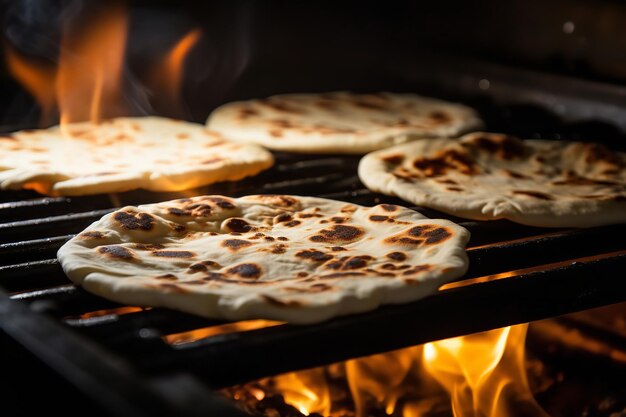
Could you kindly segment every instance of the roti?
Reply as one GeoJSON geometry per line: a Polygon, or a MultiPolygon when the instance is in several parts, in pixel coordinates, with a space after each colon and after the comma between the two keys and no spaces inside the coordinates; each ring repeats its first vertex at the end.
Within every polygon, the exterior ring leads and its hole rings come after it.
{"type": "Polygon", "coordinates": [[[272,154],[256,145],[228,142],[217,133],[208,131],[202,125],[170,119],[154,117],[112,119],[96,124],[88,122],[71,124],[64,127],[56,126],[48,129],[22,131],[0,137],[0,189],[33,189],[43,194],[71,196],[100,193],[117,192],[140,188],[156,191],[178,191],[226,180],[237,180],[257,173],[273,165],[272,154]]]}
{"type": "Polygon", "coordinates": [[[436,292],[439,286],[465,273],[468,263],[464,249],[470,232],[450,221],[429,219],[411,210],[393,205],[379,205],[371,208],[320,198],[279,195],[255,195],[236,199],[220,196],[203,196],[134,207],[126,207],[105,216],[64,245],[58,252],[58,259],[69,278],[88,291],[111,300],[132,305],[167,307],[207,317],[235,320],[262,318],[302,324],[318,322],[337,316],[371,310],[380,305],[410,302],[436,292]]]}
{"type": "Polygon", "coordinates": [[[431,139],[398,146],[368,154],[359,163],[359,177],[368,188],[374,191],[399,197],[414,204],[432,208],[461,217],[479,220],[507,219],[527,225],[545,227],[585,227],[626,222],[626,154],[612,151],[597,143],[538,140],[522,140],[502,134],[484,133],[471,133],[459,139],[431,139]]]}
{"type": "Polygon", "coordinates": [[[210,115],[207,122],[208,127],[223,134],[227,138],[238,141],[258,143],[270,149],[307,153],[345,153],[360,154],[425,137],[452,137],[481,128],[482,123],[476,112],[466,106],[411,94],[380,93],[376,94],[357,94],[346,92],[336,92],[321,94],[293,94],[273,96],[265,99],[236,102],[221,106],[210,115]]]}

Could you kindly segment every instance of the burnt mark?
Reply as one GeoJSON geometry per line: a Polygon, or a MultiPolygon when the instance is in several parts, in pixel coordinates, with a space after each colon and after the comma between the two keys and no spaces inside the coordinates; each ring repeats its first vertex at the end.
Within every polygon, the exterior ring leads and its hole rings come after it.
{"type": "Polygon", "coordinates": [[[334,225],[329,228],[320,230],[317,234],[310,237],[309,240],[316,242],[324,243],[347,242],[355,241],[364,235],[364,231],[358,227],[342,225],[334,225]]]}
{"type": "Polygon", "coordinates": [[[155,277],[155,279],[167,281],[175,281],[179,279],[173,274],[170,273],[161,275],[155,277]]]}
{"type": "Polygon", "coordinates": [[[191,273],[204,272],[208,271],[208,269],[217,269],[223,267],[218,263],[213,261],[207,260],[208,261],[203,261],[195,263],[189,266],[187,273],[191,273]]]}
{"type": "Polygon", "coordinates": [[[154,217],[149,214],[145,213],[141,213],[133,211],[118,211],[113,215],[114,220],[120,224],[122,228],[129,230],[136,230],[149,231],[154,227],[155,221],[154,217]]]}
{"type": "Polygon", "coordinates": [[[297,214],[298,218],[299,218],[303,219],[317,217],[315,218],[323,217],[322,215],[315,213],[299,213],[297,214]]]}
{"type": "Polygon", "coordinates": [[[414,168],[428,177],[435,177],[444,175],[449,171],[459,172],[466,175],[474,175],[479,172],[479,168],[475,161],[470,157],[468,153],[457,150],[450,149],[442,152],[431,158],[419,158],[413,161],[414,168]]]}
{"type": "Polygon", "coordinates": [[[394,155],[389,155],[382,157],[382,159],[385,163],[390,164],[396,165],[400,164],[404,161],[405,157],[404,155],[400,154],[392,154],[394,155]]]}
{"type": "Polygon", "coordinates": [[[246,233],[252,231],[253,227],[249,223],[243,219],[239,218],[233,218],[226,220],[225,227],[229,230],[233,232],[240,233],[246,233]]]}
{"type": "Polygon", "coordinates": [[[325,264],[324,267],[328,269],[339,270],[351,270],[365,268],[369,261],[373,260],[374,258],[368,255],[362,255],[350,257],[346,256],[339,258],[339,259],[325,264]]]}
{"type": "Polygon", "coordinates": [[[489,153],[496,155],[502,159],[510,160],[524,156],[525,152],[525,148],[523,142],[519,139],[503,135],[493,136],[489,137],[485,136],[481,136],[474,138],[468,143],[470,146],[489,153]]]}
{"type": "Polygon", "coordinates": [[[165,246],[161,244],[157,243],[146,244],[144,243],[135,243],[133,246],[134,249],[140,250],[144,250],[153,251],[165,248],[165,246]]]}
{"type": "Polygon", "coordinates": [[[244,263],[235,266],[227,270],[227,273],[230,274],[236,275],[243,278],[256,278],[260,277],[261,273],[261,269],[257,264],[251,263],[244,263]]]}
{"type": "Polygon", "coordinates": [[[228,249],[233,251],[237,251],[243,248],[248,247],[254,244],[254,243],[246,240],[238,239],[227,239],[222,242],[222,246],[228,248],[228,249]]]}
{"type": "Polygon", "coordinates": [[[331,217],[330,220],[331,221],[334,223],[340,224],[345,222],[349,219],[347,217],[333,216],[335,217],[331,217]]]}
{"type": "Polygon", "coordinates": [[[461,192],[465,190],[464,189],[460,187],[447,187],[445,188],[449,191],[457,192],[461,192]]]}
{"type": "Polygon", "coordinates": [[[446,228],[441,227],[436,229],[428,231],[424,233],[424,237],[426,238],[425,243],[428,244],[437,244],[442,242],[446,240],[452,236],[452,233],[446,228]]]}
{"type": "Polygon", "coordinates": [[[272,248],[271,253],[276,254],[284,254],[287,250],[287,246],[284,244],[274,244],[272,248]]]}
{"type": "Polygon", "coordinates": [[[269,130],[268,131],[269,135],[273,137],[278,138],[283,137],[283,133],[281,130],[275,129],[271,129],[269,130]]]}
{"type": "Polygon", "coordinates": [[[283,236],[280,236],[276,238],[276,240],[281,241],[289,241],[289,239],[288,238],[283,236]]]}
{"type": "Polygon", "coordinates": [[[296,257],[315,262],[325,262],[333,259],[333,256],[317,250],[311,249],[300,251],[295,254],[296,257]]]}
{"type": "Polygon", "coordinates": [[[428,114],[429,119],[438,124],[443,124],[451,122],[453,120],[451,116],[447,113],[441,110],[435,110],[437,111],[433,111],[428,114]]]}
{"type": "Polygon", "coordinates": [[[79,235],[79,237],[88,240],[93,240],[106,238],[103,232],[97,231],[85,231],[79,235]]]}
{"type": "Polygon", "coordinates": [[[399,206],[388,204],[383,204],[379,206],[385,211],[392,212],[397,211],[399,208],[399,206]]]}
{"type": "Polygon", "coordinates": [[[401,262],[406,260],[407,258],[406,254],[402,252],[398,251],[394,251],[387,254],[386,257],[394,261],[396,261],[401,262]]]}
{"type": "Polygon", "coordinates": [[[418,246],[424,244],[436,244],[448,239],[452,234],[447,228],[434,225],[422,225],[420,226],[415,226],[404,232],[398,235],[392,236],[384,240],[385,243],[412,245],[418,246]]]}
{"type": "Polygon", "coordinates": [[[309,274],[306,272],[298,272],[297,275],[298,277],[303,278],[307,277],[309,274]]]}
{"type": "Polygon", "coordinates": [[[347,249],[343,247],[339,246],[334,246],[330,248],[332,252],[333,251],[346,251],[347,249]]]}
{"type": "Polygon", "coordinates": [[[293,221],[286,222],[284,225],[284,226],[289,227],[293,227],[297,226],[301,224],[301,222],[297,220],[291,220],[293,221]]]}
{"type": "Polygon", "coordinates": [[[280,207],[290,207],[295,205],[299,202],[296,198],[289,196],[283,195],[269,194],[258,196],[261,200],[269,200],[270,204],[276,205],[280,207]]]}
{"type": "Polygon", "coordinates": [[[223,209],[230,210],[235,209],[236,207],[232,202],[224,198],[220,197],[209,197],[208,200],[214,203],[219,207],[223,209]]]}
{"type": "Polygon", "coordinates": [[[107,246],[103,246],[98,248],[99,253],[113,258],[125,260],[131,260],[135,258],[134,253],[130,250],[124,247],[116,245],[111,245],[107,246]]]}
{"type": "Polygon", "coordinates": [[[210,215],[212,212],[212,208],[210,205],[199,203],[193,203],[195,204],[190,204],[186,206],[185,205],[185,210],[190,210],[192,215],[198,217],[204,217],[210,215]]]}
{"type": "Polygon", "coordinates": [[[553,197],[548,194],[536,191],[528,190],[514,190],[513,193],[515,195],[522,195],[532,197],[537,199],[546,200],[553,200],[553,197]]]}
{"type": "Polygon", "coordinates": [[[375,222],[383,222],[389,220],[390,220],[390,218],[389,216],[377,215],[371,215],[370,217],[369,215],[369,220],[375,222]]]}
{"type": "Polygon", "coordinates": [[[238,113],[238,117],[241,119],[246,119],[250,117],[259,115],[258,111],[254,109],[249,107],[244,107],[246,108],[241,108],[238,113]]]}
{"type": "Polygon", "coordinates": [[[282,213],[274,218],[274,223],[281,223],[291,221],[293,218],[291,214],[287,213],[282,213]]]}
{"type": "Polygon", "coordinates": [[[176,216],[191,216],[191,211],[173,207],[169,207],[171,208],[168,208],[168,213],[173,215],[176,216]]]}
{"type": "Polygon", "coordinates": [[[264,239],[266,241],[272,242],[275,241],[275,238],[271,236],[265,236],[264,239]]]}
{"type": "Polygon", "coordinates": [[[192,252],[188,251],[177,251],[162,250],[158,251],[153,251],[152,254],[153,256],[171,258],[191,258],[195,256],[196,255],[192,252]]]}

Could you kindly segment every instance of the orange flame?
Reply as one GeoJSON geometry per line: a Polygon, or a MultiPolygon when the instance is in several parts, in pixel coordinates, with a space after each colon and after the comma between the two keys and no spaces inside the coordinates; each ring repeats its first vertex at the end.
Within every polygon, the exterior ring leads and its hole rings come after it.
{"type": "Polygon", "coordinates": [[[299,410],[302,414],[307,415],[314,413],[319,413],[325,416],[330,415],[331,409],[330,392],[323,367],[314,369],[286,374],[275,377],[273,382],[277,390],[281,392],[286,402],[299,410]]]}
{"type": "Polygon", "coordinates": [[[180,91],[181,93],[184,65],[185,59],[190,51],[200,39],[202,32],[198,29],[194,29],[181,38],[164,57],[161,64],[157,66],[153,75],[156,83],[162,86],[162,90],[167,94],[168,99],[177,103],[180,101],[180,91]]]}
{"type": "Polygon", "coordinates": [[[102,114],[120,106],[120,90],[127,32],[127,11],[121,6],[110,6],[87,29],[77,34],[64,30],[56,82],[56,92],[61,115],[61,124],[88,120],[98,123],[103,116],[111,116],[111,114],[102,114]]]}
{"type": "Polygon", "coordinates": [[[437,381],[443,385],[450,394],[455,417],[543,416],[548,416],[535,401],[530,391],[524,367],[524,343],[528,325],[524,324],[472,335],[429,343],[424,346],[423,362],[425,367],[437,381]]]}
{"type": "MultiPolygon", "coordinates": [[[[55,109],[59,111],[61,127],[73,122],[88,121],[97,123],[106,118],[132,115],[133,111],[123,96],[123,78],[128,27],[128,14],[125,6],[113,4],[100,11],[95,18],[85,20],[80,26],[73,22],[65,22],[62,38],[58,66],[53,68],[18,53],[8,45],[5,49],[9,69],[13,75],[37,101],[42,109],[42,122],[47,124],[55,109]]],[[[182,85],[184,59],[202,35],[200,30],[193,30],[176,43],[159,64],[152,70],[155,86],[159,91],[159,95],[166,96],[170,112],[176,112],[179,104],[179,90],[182,85]]]]}
{"type": "Polygon", "coordinates": [[[34,65],[26,58],[7,45],[5,51],[8,69],[32,96],[36,99],[42,110],[42,119],[46,120],[50,118],[55,105],[56,98],[54,84],[56,73],[55,69],[44,64],[34,65]]]}
{"type": "MultiPolygon", "coordinates": [[[[287,404],[293,406],[306,416],[313,413],[331,417],[345,416],[366,417],[374,410],[384,411],[387,416],[421,417],[452,409],[455,417],[498,417],[533,416],[546,417],[547,415],[535,401],[529,388],[524,365],[524,350],[527,325],[520,325],[482,333],[429,343],[424,345],[353,360],[329,366],[291,373],[263,379],[242,388],[259,401],[269,395],[281,394],[287,404]],[[354,413],[344,403],[340,404],[336,402],[338,387],[343,386],[351,400],[354,413]],[[444,394],[447,390],[450,399],[444,394]]],[[[242,397],[235,390],[234,397],[242,397]]]]}

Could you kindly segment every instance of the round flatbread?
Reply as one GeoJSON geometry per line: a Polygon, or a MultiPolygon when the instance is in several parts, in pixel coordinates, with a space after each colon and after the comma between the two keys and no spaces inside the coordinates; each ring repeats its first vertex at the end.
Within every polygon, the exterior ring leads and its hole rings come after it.
{"type": "Polygon", "coordinates": [[[80,195],[123,191],[140,188],[156,191],[177,191],[226,180],[237,180],[257,173],[273,165],[273,157],[269,152],[256,145],[228,142],[216,133],[208,131],[202,125],[158,117],[120,118],[103,121],[98,124],[88,122],[71,124],[63,127],[56,126],[48,129],[22,131],[0,137],[0,189],[33,189],[41,193],[52,195],[80,195]]]}
{"type": "Polygon", "coordinates": [[[126,207],[103,217],[62,247],[57,256],[69,279],[93,293],[128,305],[163,306],[207,317],[236,320],[264,318],[296,323],[314,323],[337,316],[371,310],[382,304],[409,302],[436,292],[439,286],[463,274],[469,264],[464,249],[470,233],[450,221],[429,219],[411,210],[393,205],[381,205],[369,208],[327,199],[279,195],[258,195],[235,199],[219,196],[204,196],[136,207],[126,207]]]}
{"type": "Polygon", "coordinates": [[[482,123],[476,112],[466,106],[411,94],[400,94],[384,93],[363,95],[343,92],[320,94],[293,94],[273,96],[265,99],[229,103],[218,108],[210,115],[207,124],[210,129],[217,131],[232,140],[257,143],[271,149],[308,153],[343,153],[360,154],[425,137],[453,137],[469,131],[481,128],[482,123]]]}
{"type": "Polygon", "coordinates": [[[539,140],[522,140],[502,134],[472,133],[458,139],[431,139],[393,147],[366,155],[359,164],[359,177],[368,188],[374,191],[399,197],[414,204],[432,208],[461,217],[480,220],[506,219],[528,225],[544,227],[585,227],[626,222],[626,154],[611,151],[602,145],[591,143],[539,140]]]}

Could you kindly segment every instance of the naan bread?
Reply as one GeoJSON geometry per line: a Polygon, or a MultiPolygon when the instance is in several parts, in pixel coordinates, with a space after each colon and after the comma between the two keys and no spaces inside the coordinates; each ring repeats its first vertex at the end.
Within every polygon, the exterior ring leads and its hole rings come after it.
{"type": "Polygon", "coordinates": [[[626,222],[626,154],[611,151],[599,144],[574,142],[539,140],[520,140],[503,134],[473,133],[458,139],[431,139],[393,147],[366,155],[359,164],[359,177],[368,188],[374,191],[399,197],[414,204],[432,208],[461,217],[480,220],[506,219],[528,225],[544,227],[585,227],[626,222]]]}
{"type": "Polygon", "coordinates": [[[207,317],[236,320],[262,318],[298,323],[313,323],[341,315],[371,310],[382,304],[405,303],[432,294],[441,285],[464,274],[468,264],[464,248],[470,233],[450,221],[429,219],[411,210],[393,205],[381,205],[370,208],[327,199],[279,195],[259,195],[235,199],[219,196],[204,196],[136,207],[126,207],[103,217],[62,247],[58,254],[61,265],[71,280],[93,293],[118,302],[146,306],[163,306],[207,317]]]}
{"type": "Polygon", "coordinates": [[[269,152],[256,145],[228,142],[218,134],[208,131],[201,125],[169,119],[154,117],[111,119],[98,124],[88,122],[71,124],[63,128],[56,126],[49,129],[22,131],[0,137],[0,189],[33,189],[44,194],[57,195],[80,195],[123,191],[140,188],[156,191],[177,191],[226,180],[237,180],[257,173],[273,165],[273,157],[269,152]]]}
{"type": "Polygon", "coordinates": [[[210,116],[207,122],[209,128],[219,132],[229,139],[260,144],[271,149],[308,153],[347,153],[360,154],[425,137],[452,137],[481,127],[482,123],[476,112],[465,106],[411,94],[399,94],[385,93],[362,95],[345,92],[320,94],[292,94],[275,96],[264,99],[229,103],[218,108],[210,116]]]}

